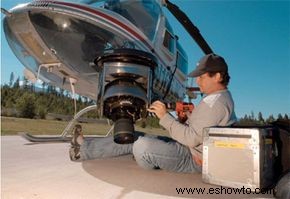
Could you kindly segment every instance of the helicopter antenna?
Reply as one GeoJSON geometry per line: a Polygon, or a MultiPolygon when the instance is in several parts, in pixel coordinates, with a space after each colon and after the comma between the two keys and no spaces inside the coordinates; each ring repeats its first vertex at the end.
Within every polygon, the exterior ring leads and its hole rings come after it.
{"type": "Polygon", "coordinates": [[[199,30],[191,21],[185,13],[179,9],[179,7],[172,3],[168,0],[163,0],[163,3],[167,8],[175,17],[182,25],[190,35],[196,42],[205,54],[209,54],[214,52],[213,51],[205,40],[201,34],[199,30]]]}

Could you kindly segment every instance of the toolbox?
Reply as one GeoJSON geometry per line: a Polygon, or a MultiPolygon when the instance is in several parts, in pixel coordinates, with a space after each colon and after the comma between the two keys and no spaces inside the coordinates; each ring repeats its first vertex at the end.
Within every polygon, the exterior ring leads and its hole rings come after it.
{"type": "Polygon", "coordinates": [[[280,151],[281,153],[281,140],[279,140],[279,133],[274,127],[249,127],[245,128],[237,127],[212,127],[210,128],[205,128],[203,134],[203,157],[202,178],[204,182],[213,184],[236,188],[250,188],[253,192],[257,188],[269,188],[275,183],[282,171],[280,151]]]}

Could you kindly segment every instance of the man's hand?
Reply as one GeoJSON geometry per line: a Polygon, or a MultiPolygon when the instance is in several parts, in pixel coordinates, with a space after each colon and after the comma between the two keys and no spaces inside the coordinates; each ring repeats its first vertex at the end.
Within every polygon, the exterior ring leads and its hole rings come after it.
{"type": "Polygon", "coordinates": [[[154,101],[156,102],[152,103],[148,110],[150,112],[155,113],[158,118],[161,119],[167,112],[167,110],[165,104],[160,101],[154,101]]]}

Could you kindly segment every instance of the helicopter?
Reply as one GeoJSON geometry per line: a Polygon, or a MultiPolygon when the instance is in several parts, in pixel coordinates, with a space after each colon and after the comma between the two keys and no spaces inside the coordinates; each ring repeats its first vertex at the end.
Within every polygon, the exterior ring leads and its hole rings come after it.
{"type": "Polygon", "coordinates": [[[148,116],[147,107],[158,98],[168,104],[180,103],[174,106],[179,113],[184,109],[192,109],[193,105],[183,102],[184,98],[193,92],[197,92],[198,88],[187,88],[188,58],[162,9],[167,8],[184,27],[205,54],[213,52],[197,28],[179,7],[167,0],[87,0],[79,1],[39,0],[16,6],[8,11],[1,7],[1,11],[5,14],[3,21],[3,27],[8,44],[16,56],[25,67],[25,74],[30,80],[39,79],[47,83],[92,99],[96,104],[79,111],[60,136],[56,137],[38,137],[27,134],[23,136],[32,142],[63,141],[68,140],[67,134],[77,119],[86,112],[93,110],[97,110],[100,116],[112,120],[114,124],[109,133],[114,129],[114,141],[121,144],[134,143],[133,135],[135,122],[148,116]]]}

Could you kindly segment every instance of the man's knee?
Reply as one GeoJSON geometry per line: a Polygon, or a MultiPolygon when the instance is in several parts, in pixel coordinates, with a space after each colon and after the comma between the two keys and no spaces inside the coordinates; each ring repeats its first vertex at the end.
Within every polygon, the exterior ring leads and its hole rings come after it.
{"type": "Polygon", "coordinates": [[[153,167],[155,166],[150,163],[152,161],[148,160],[150,159],[150,152],[152,149],[152,139],[144,137],[140,137],[134,142],[133,147],[133,154],[138,165],[144,168],[151,169],[155,168],[153,167]]]}
{"type": "Polygon", "coordinates": [[[135,157],[135,158],[143,156],[148,152],[148,149],[150,149],[150,145],[151,145],[150,139],[144,137],[140,137],[134,142],[133,147],[133,154],[135,157]]]}

